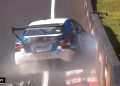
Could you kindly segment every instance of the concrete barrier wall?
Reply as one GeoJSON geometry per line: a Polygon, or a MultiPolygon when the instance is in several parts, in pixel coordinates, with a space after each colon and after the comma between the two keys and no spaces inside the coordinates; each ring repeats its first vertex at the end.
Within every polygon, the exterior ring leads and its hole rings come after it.
{"type": "Polygon", "coordinates": [[[86,15],[87,19],[86,26],[87,24],[86,28],[87,26],[87,31],[91,32],[93,34],[97,41],[97,52],[98,50],[97,54],[98,58],[97,56],[97,65],[98,77],[98,81],[100,85],[101,86],[120,86],[120,76],[119,78],[120,72],[120,63],[116,55],[115,51],[114,51],[108,38],[105,31],[98,14],[94,14],[93,11],[92,5],[91,4],[91,0],[84,0],[84,2],[85,6],[86,6],[84,10],[86,10],[86,15]]]}

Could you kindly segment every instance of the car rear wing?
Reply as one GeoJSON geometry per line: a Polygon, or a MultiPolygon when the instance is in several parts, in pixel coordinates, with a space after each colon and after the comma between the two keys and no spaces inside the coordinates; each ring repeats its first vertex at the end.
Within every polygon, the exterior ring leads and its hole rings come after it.
{"type": "Polygon", "coordinates": [[[25,28],[21,28],[11,27],[12,29],[12,34],[23,43],[24,43],[22,39],[16,32],[17,31],[21,31],[27,29],[25,28]]]}
{"type": "Polygon", "coordinates": [[[27,28],[21,28],[11,27],[12,29],[12,33],[14,36],[15,32],[16,31],[25,30],[27,28]]]}

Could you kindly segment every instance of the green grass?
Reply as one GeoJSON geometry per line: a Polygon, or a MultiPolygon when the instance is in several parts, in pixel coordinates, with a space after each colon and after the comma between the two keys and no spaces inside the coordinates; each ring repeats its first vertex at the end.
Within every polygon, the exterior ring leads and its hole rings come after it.
{"type": "Polygon", "coordinates": [[[97,5],[96,5],[98,13],[99,12],[107,12],[108,14],[108,16],[105,16],[102,20],[103,24],[105,27],[105,29],[112,44],[114,49],[115,49],[115,51],[118,57],[119,55],[120,57],[120,0],[97,0],[97,5]]]}

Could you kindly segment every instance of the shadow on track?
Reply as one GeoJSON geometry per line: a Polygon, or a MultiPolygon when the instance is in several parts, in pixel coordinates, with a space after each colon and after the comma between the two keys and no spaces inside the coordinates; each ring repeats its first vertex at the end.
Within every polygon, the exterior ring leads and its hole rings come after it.
{"type": "Polygon", "coordinates": [[[106,32],[111,43],[117,55],[119,60],[120,60],[120,43],[118,39],[117,40],[117,36],[112,30],[112,29],[107,26],[104,26],[106,32]]]}
{"type": "Polygon", "coordinates": [[[97,0],[91,0],[94,12],[95,11],[97,11],[97,6],[96,8],[97,2],[97,0]]]}

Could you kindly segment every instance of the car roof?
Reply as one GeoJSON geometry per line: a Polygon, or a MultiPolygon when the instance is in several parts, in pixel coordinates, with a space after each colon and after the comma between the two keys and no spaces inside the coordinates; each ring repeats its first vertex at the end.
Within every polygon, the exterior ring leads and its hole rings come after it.
{"type": "Polygon", "coordinates": [[[66,18],[54,18],[56,19],[51,19],[41,20],[35,21],[30,23],[28,26],[40,25],[51,24],[62,24],[68,19],[66,18]]]}

